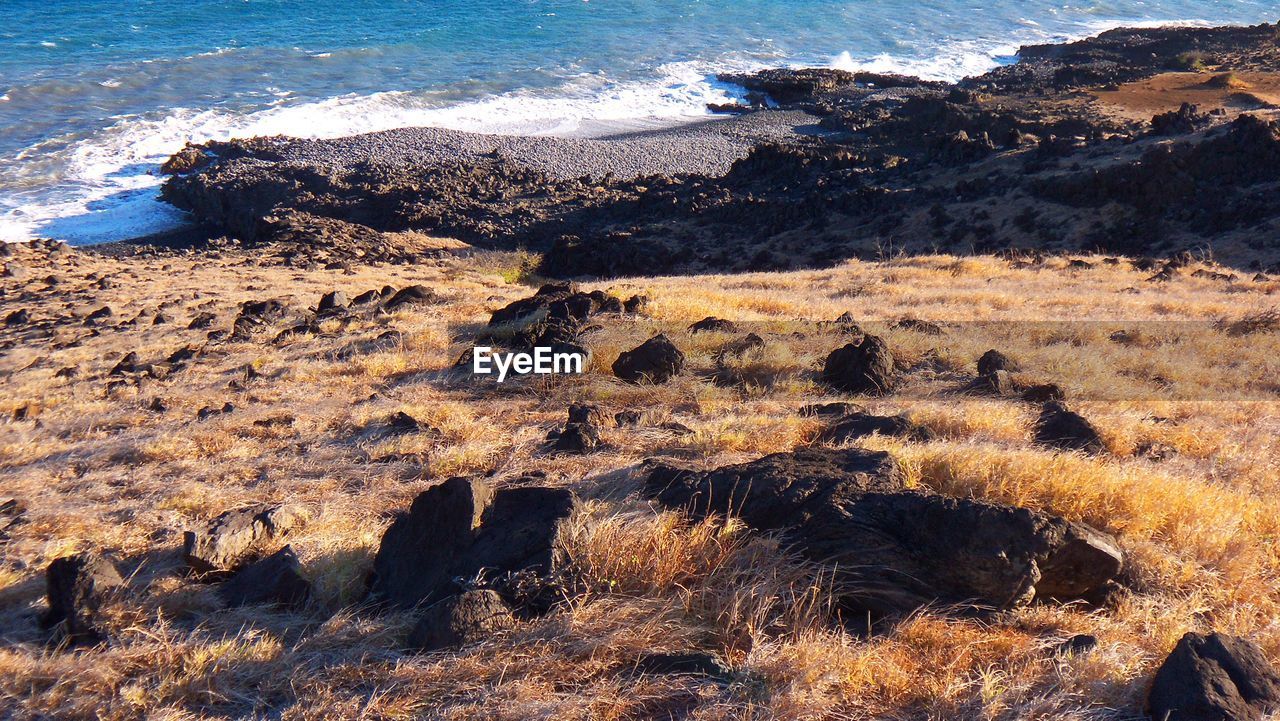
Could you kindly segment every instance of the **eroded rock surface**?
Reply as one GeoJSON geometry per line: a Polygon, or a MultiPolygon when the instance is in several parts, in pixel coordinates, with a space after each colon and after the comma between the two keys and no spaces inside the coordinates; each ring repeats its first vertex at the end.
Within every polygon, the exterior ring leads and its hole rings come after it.
{"type": "Polygon", "coordinates": [[[481,480],[454,477],[424,491],[416,497],[409,510],[398,515],[384,535],[374,561],[369,591],[373,599],[407,610],[469,589],[458,586],[500,580],[503,575],[523,573],[542,575],[553,573],[563,561],[555,543],[562,522],[570,516],[577,503],[569,490],[538,487],[507,488],[495,491],[481,480]]]}
{"type": "Polygon", "coordinates": [[[663,465],[654,468],[646,483],[646,491],[667,507],[687,510],[696,517],[711,513],[736,516],[757,530],[786,532],[786,537],[809,559],[836,568],[844,596],[854,606],[882,612],[906,612],[935,601],[1005,608],[1025,604],[1036,598],[1076,599],[1108,583],[1121,569],[1122,555],[1114,539],[1095,529],[1031,510],[905,489],[903,471],[888,453],[855,449],[805,449],[768,456],[753,462],[704,472],[663,465]]]}
{"type": "Polygon", "coordinates": [[[1147,700],[1147,712],[1154,719],[1161,721],[1255,721],[1280,708],[1280,676],[1257,646],[1245,639],[1217,633],[1203,634],[1189,632],[1181,639],[1155,675],[1147,700]]]}
{"type": "Polygon", "coordinates": [[[226,512],[212,521],[202,530],[185,532],[183,555],[188,565],[195,571],[201,573],[227,572],[234,569],[263,546],[281,537],[305,522],[308,514],[304,508],[294,505],[285,505],[262,509],[250,509],[226,512]]]}

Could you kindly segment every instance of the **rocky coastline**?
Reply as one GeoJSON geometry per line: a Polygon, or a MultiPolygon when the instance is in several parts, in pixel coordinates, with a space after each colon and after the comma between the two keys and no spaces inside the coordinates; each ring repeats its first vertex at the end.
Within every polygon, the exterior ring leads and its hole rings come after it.
{"type": "Polygon", "coordinates": [[[1280,257],[1280,133],[1272,87],[1280,60],[1276,25],[1254,27],[1122,29],[1070,44],[1023,47],[1018,63],[954,84],[839,70],[773,70],[721,78],[747,88],[748,105],[715,108],[737,118],[685,127],[593,139],[517,138],[410,129],[330,141],[260,138],[189,146],[166,163],[164,197],[215,230],[250,244],[294,243],[291,257],[337,263],[357,252],[405,260],[414,250],[398,248],[396,234],[408,231],[451,237],[482,248],[526,248],[544,254],[541,273],[558,277],[614,277],[655,273],[785,270],[912,252],[985,253],[1014,250],[1079,251],[1162,257],[1210,249],[1219,260],[1243,269],[1274,269],[1280,257]],[[1165,107],[1152,110],[1144,100],[1157,91],[1165,107]]]}

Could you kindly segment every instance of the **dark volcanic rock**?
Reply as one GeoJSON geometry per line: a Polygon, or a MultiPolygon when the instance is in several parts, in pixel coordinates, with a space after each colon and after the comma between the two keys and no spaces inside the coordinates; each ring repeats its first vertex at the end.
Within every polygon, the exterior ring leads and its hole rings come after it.
{"type": "Polygon", "coordinates": [[[108,374],[113,376],[137,372],[139,364],[139,355],[135,352],[130,352],[123,357],[112,369],[108,374]]]}
{"type": "Polygon", "coordinates": [[[1208,116],[1199,113],[1197,106],[1184,102],[1178,110],[1156,115],[1151,119],[1151,130],[1153,134],[1163,136],[1187,134],[1195,131],[1208,124],[1209,120],[1208,116]]]}
{"type": "Polygon", "coordinates": [[[85,321],[86,325],[92,326],[112,317],[113,313],[111,307],[103,306],[92,312],[86,316],[85,321]]]}
{"type": "Polygon", "coordinates": [[[965,390],[969,392],[1003,397],[1012,395],[1018,391],[1009,371],[1003,370],[997,370],[980,376],[968,385],[965,390]]]}
{"type": "Polygon", "coordinates": [[[71,643],[95,643],[102,640],[102,634],[94,626],[94,617],[104,601],[113,593],[124,586],[124,582],[113,564],[102,556],[90,552],[55,559],[46,569],[46,594],[49,606],[41,621],[45,628],[59,627],[59,637],[71,643]]]}
{"type": "Polygon", "coordinates": [[[979,376],[984,376],[1001,370],[1012,372],[1016,372],[1020,370],[1017,364],[1007,356],[996,350],[992,349],[983,354],[977,362],[977,368],[979,376]]]}
{"type": "Polygon", "coordinates": [[[202,531],[185,531],[183,557],[193,570],[199,573],[213,573],[233,570],[261,546],[282,537],[305,521],[306,513],[300,506],[284,505],[263,509],[250,509],[226,512],[212,521],[202,531]]]}
{"type": "Polygon", "coordinates": [[[801,416],[818,417],[839,417],[866,412],[865,408],[858,404],[843,402],[832,402],[828,403],[804,405],[799,412],[801,416]]]}
{"type": "Polygon", "coordinates": [[[690,676],[702,676],[725,680],[731,677],[732,670],[713,654],[698,652],[687,652],[685,653],[649,653],[642,656],[636,661],[635,672],[642,674],[690,676]]]}
{"type": "Polygon", "coordinates": [[[345,292],[341,291],[332,291],[323,295],[318,304],[317,311],[322,312],[332,311],[344,309],[349,305],[349,301],[345,292]]]}
{"type": "Polygon", "coordinates": [[[591,404],[571,404],[568,410],[568,420],[563,429],[553,433],[554,442],[552,452],[585,454],[596,450],[601,444],[601,425],[605,419],[604,413],[598,406],[591,404]]]}
{"type": "Polygon", "coordinates": [[[560,453],[568,453],[585,454],[596,450],[602,442],[599,427],[593,423],[571,423],[567,424],[557,437],[553,446],[553,451],[560,453]]]}
{"type": "Polygon", "coordinates": [[[816,441],[823,443],[839,444],[874,434],[896,437],[902,437],[918,441],[928,441],[934,437],[932,432],[926,428],[913,423],[905,416],[880,416],[859,412],[855,412],[838,419],[820,433],[816,441]]]}
{"type": "Polygon", "coordinates": [[[423,613],[409,635],[408,646],[423,651],[433,651],[456,647],[485,640],[493,633],[511,628],[517,623],[509,604],[497,593],[491,590],[472,590],[443,600],[434,604],[423,613]]]}
{"type": "Polygon", "coordinates": [[[1037,384],[1026,387],[1023,391],[1022,396],[1023,400],[1033,403],[1044,403],[1052,401],[1062,401],[1065,397],[1065,393],[1057,384],[1037,384]]]}
{"type": "Polygon", "coordinates": [[[1245,639],[1217,633],[1205,635],[1189,631],[1179,642],[1156,674],[1147,699],[1147,713],[1158,721],[1254,721],[1280,708],[1280,677],[1257,646],[1245,639]]]}
{"type": "Polygon", "coordinates": [[[443,299],[430,289],[422,285],[414,285],[399,290],[384,304],[384,308],[389,311],[404,307],[441,303],[443,299]]]}
{"type": "Polygon", "coordinates": [[[904,489],[904,472],[887,453],[862,450],[807,449],[772,455],[750,463],[702,472],[661,465],[652,469],[645,490],[667,507],[685,509],[697,517],[710,513],[738,516],[755,530],[782,531],[801,553],[817,563],[834,564],[847,597],[856,607],[885,612],[905,612],[934,601],[1005,608],[1026,603],[1036,597],[1077,599],[1104,585],[1119,572],[1122,558],[1114,539],[1090,527],[1019,508],[904,489]]]}
{"type": "Polygon", "coordinates": [[[822,373],[822,379],[836,389],[852,393],[879,395],[891,391],[897,382],[893,356],[884,340],[877,336],[867,335],[857,342],[851,343],[832,352],[826,359],[822,373]]]}
{"type": "Polygon", "coordinates": [[[632,350],[622,353],[611,367],[617,377],[628,382],[661,384],[665,383],[682,371],[685,363],[685,355],[661,333],[632,350]]]}
{"type": "Polygon", "coordinates": [[[4,325],[11,328],[23,326],[30,322],[30,312],[26,309],[18,309],[8,314],[4,320],[4,325]]]}
{"type": "Polygon", "coordinates": [[[572,512],[576,503],[569,490],[537,487],[506,488],[496,492],[480,480],[455,477],[419,493],[408,511],[400,513],[385,533],[375,559],[369,588],[372,599],[406,609],[439,600],[460,591],[455,580],[470,582],[483,575],[485,580],[502,574],[519,573],[549,574],[557,570],[562,558],[554,543],[561,524],[572,512]]]}
{"type": "Polygon", "coordinates": [[[548,308],[554,302],[565,299],[576,292],[575,286],[568,282],[544,284],[533,296],[515,301],[500,309],[493,312],[489,322],[489,326],[497,326],[521,320],[548,308]]]}
{"type": "Polygon", "coordinates": [[[707,332],[718,332],[737,333],[737,325],[731,321],[714,317],[708,317],[690,325],[688,329],[690,333],[707,332]]]}
{"type": "Polygon", "coordinates": [[[25,523],[26,506],[16,499],[10,498],[0,502],[0,546],[11,540],[13,531],[25,523]]]}
{"type": "Polygon", "coordinates": [[[209,312],[202,312],[193,318],[189,324],[187,329],[204,329],[209,328],[216,319],[216,315],[209,312]]]}
{"type": "Polygon", "coordinates": [[[805,68],[803,69],[770,69],[748,74],[722,74],[717,77],[723,82],[732,83],[753,91],[765,93],[778,103],[791,103],[801,101],[814,101],[815,95],[829,92],[852,85],[858,81],[858,75],[852,72],[837,69],[817,68],[805,68]]]}
{"type": "MultiPolygon", "coordinates": [[[[887,244],[897,250],[943,252],[1031,247],[1147,254],[1168,253],[1167,238],[1185,246],[1218,245],[1243,266],[1258,253],[1275,254],[1273,225],[1280,219],[1275,141],[1267,119],[1227,121],[1231,113],[1207,117],[1171,107],[1152,123],[1162,137],[1140,132],[1136,124],[1099,110],[1086,92],[1187,68],[1187,58],[1203,58],[1217,73],[1271,71],[1280,59],[1274,24],[1251,27],[1124,29],[1069,44],[1023,47],[1017,63],[953,84],[890,75],[825,69],[779,69],[723,77],[746,88],[752,115],[722,123],[755,147],[727,169],[682,172],[683,162],[659,175],[616,177],[597,171],[604,155],[645,152],[626,147],[634,138],[593,143],[550,141],[540,157],[464,150],[466,146],[494,147],[489,139],[448,137],[463,147],[458,154],[426,152],[418,130],[400,130],[335,141],[270,138],[216,142],[186,148],[171,161],[162,197],[251,245],[270,246],[281,262],[406,261],[417,256],[396,237],[406,230],[453,237],[480,247],[532,250],[543,255],[536,272],[551,277],[602,277],[829,266],[846,258],[871,256],[887,244]],[[774,121],[791,125],[797,111],[809,112],[820,133],[776,134],[774,121]],[[977,217],[975,207],[1008,207],[1007,218],[977,217]],[[1251,235],[1255,248],[1243,248],[1230,234],[1251,235]]],[[[678,149],[687,137],[683,129],[671,140],[678,149]]]]}
{"type": "Polygon", "coordinates": [[[235,606],[266,604],[294,607],[304,604],[311,594],[311,584],[302,574],[301,564],[291,547],[286,545],[271,556],[248,565],[219,586],[218,594],[228,605],[235,606]]]}
{"type": "Polygon", "coordinates": [[[1100,435],[1091,423],[1078,414],[1071,411],[1062,402],[1049,402],[1044,404],[1035,429],[1037,442],[1063,450],[1077,450],[1092,453],[1101,453],[1106,451],[1106,447],[1100,435]]]}

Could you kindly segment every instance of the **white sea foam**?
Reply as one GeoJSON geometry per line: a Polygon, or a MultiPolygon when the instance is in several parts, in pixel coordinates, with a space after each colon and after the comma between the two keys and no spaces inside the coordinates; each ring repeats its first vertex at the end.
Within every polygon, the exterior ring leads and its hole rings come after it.
{"type": "MultiPolygon", "coordinates": [[[[276,134],[315,138],[330,138],[404,127],[436,126],[474,132],[537,135],[579,135],[604,126],[632,121],[653,124],[672,123],[707,115],[706,104],[732,100],[735,90],[711,80],[710,66],[693,62],[664,65],[659,83],[616,83],[594,75],[578,77],[553,93],[518,92],[447,106],[437,95],[403,92],[341,97],[306,104],[280,105],[244,115],[222,110],[177,109],[160,118],[128,117],[55,153],[58,157],[54,193],[31,192],[18,202],[0,197],[8,207],[0,215],[0,239],[13,241],[48,236],[83,244],[106,242],[170,230],[186,222],[182,213],[158,200],[157,189],[164,178],[157,173],[159,165],[185,143],[276,134]]],[[[21,152],[20,159],[48,154],[48,142],[21,152]]]]}
{"type": "MultiPolygon", "coordinates": [[[[224,110],[175,109],[160,117],[122,117],[114,125],[71,143],[53,141],[26,149],[9,161],[38,163],[53,168],[18,192],[0,196],[0,240],[53,237],[83,244],[130,238],[180,227],[186,221],[182,213],[158,200],[159,165],[185,143],[278,134],[319,139],[405,127],[436,126],[475,132],[539,135],[581,135],[625,124],[671,124],[707,115],[706,104],[731,101],[736,91],[711,80],[715,72],[754,70],[765,64],[736,56],[715,62],[680,62],[661,66],[656,81],[618,83],[598,75],[581,75],[553,91],[519,91],[467,102],[451,103],[443,94],[396,92],[344,96],[316,102],[289,104],[283,91],[273,107],[245,114],[224,110]]],[[[829,61],[830,67],[909,74],[932,79],[954,80],[981,73],[1012,59],[1019,43],[1076,39],[1046,34],[1027,21],[1022,30],[1002,39],[956,43],[922,59],[883,54],[859,58],[845,52],[829,61]]],[[[1101,22],[1081,27],[1078,37],[1086,37],[1122,24],[1101,22]]],[[[1205,25],[1203,20],[1151,24],[1205,25]]],[[[208,54],[238,52],[236,48],[222,48],[208,54]]]]}

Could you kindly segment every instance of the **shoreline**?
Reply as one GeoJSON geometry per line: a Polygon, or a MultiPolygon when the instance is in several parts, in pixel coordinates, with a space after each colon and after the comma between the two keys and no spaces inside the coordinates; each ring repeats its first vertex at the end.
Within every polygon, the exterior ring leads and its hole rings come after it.
{"type": "Polygon", "coordinates": [[[1073,43],[1022,47],[1019,62],[958,83],[826,69],[778,69],[719,77],[744,89],[744,104],[720,108],[738,114],[729,119],[594,139],[478,135],[437,129],[403,129],[330,140],[265,138],[190,146],[169,163],[164,198],[249,245],[287,240],[295,252],[334,262],[373,242],[385,258],[412,258],[412,249],[396,250],[397,234],[407,231],[452,238],[483,248],[526,248],[542,255],[541,273],[562,277],[610,277],[662,272],[778,270],[829,265],[845,258],[873,259],[887,252],[985,253],[1015,249],[1164,256],[1210,247],[1231,265],[1259,270],[1280,264],[1280,207],[1265,198],[1280,169],[1256,161],[1280,152],[1279,112],[1280,54],[1271,24],[1250,27],[1123,29],[1073,43]],[[1176,202],[1155,189],[1164,184],[1181,190],[1176,202]]]}
{"type": "MultiPolygon", "coordinates": [[[[132,190],[121,185],[112,195],[98,196],[99,191],[90,191],[83,201],[70,196],[56,204],[47,204],[35,207],[39,220],[14,219],[13,229],[16,234],[29,234],[28,225],[53,229],[30,237],[48,237],[65,240],[69,237],[78,245],[92,245],[100,242],[137,241],[138,237],[101,241],[76,242],[73,236],[102,235],[112,231],[98,229],[115,222],[145,225],[157,223],[164,225],[172,223],[172,219],[149,219],[145,217],[157,211],[143,208],[150,205],[149,188],[140,188],[135,186],[132,190]],[[94,210],[78,215],[66,210],[64,214],[44,217],[43,210],[58,204],[74,206],[82,203],[94,210]],[[108,213],[117,212],[120,218],[117,222],[108,213]]],[[[707,119],[702,116],[640,116],[624,119],[595,120],[592,116],[574,117],[571,121],[580,127],[572,133],[555,132],[530,134],[498,132],[519,137],[549,137],[592,138],[616,133],[616,129],[655,124],[660,128],[697,124],[707,119]]],[[[1180,20],[1127,23],[1123,21],[1097,21],[1078,32],[1048,36],[1036,42],[1070,43],[1116,27],[1205,27],[1209,23],[1201,18],[1180,20]]],[[[827,62],[804,66],[857,70],[898,71],[916,66],[905,58],[899,58],[885,65],[882,55],[866,54],[855,60],[841,55],[830,58],[827,62]]],[[[415,112],[432,112],[450,113],[473,105],[478,107],[514,97],[511,92],[501,95],[469,101],[460,105],[434,109],[422,108],[415,112]]],[[[333,110],[342,113],[341,107],[347,103],[360,101],[359,97],[340,96],[328,99],[308,101],[293,110],[336,104],[333,110]]],[[[1016,56],[1002,55],[1003,47],[984,51],[989,60],[983,67],[996,69],[1016,60],[1016,56]]],[[[448,123],[430,125],[404,124],[390,129],[402,130],[417,127],[452,129],[461,127],[448,123]]],[[[563,98],[539,98],[537,102],[586,102],[567,96],[563,98]]],[[[324,137],[330,139],[360,134],[358,126],[353,124],[350,132],[339,135],[325,133],[324,137]]],[[[366,102],[385,95],[394,95],[402,91],[389,91],[366,96],[366,102]]],[[[231,137],[244,138],[264,133],[232,132],[231,137]]],[[[115,187],[116,180],[100,178],[93,182],[115,187]]],[[[803,66],[793,62],[779,66],[793,69],[803,66]]],[[[265,108],[246,117],[262,113],[273,113],[278,111],[265,108]]],[[[16,236],[7,242],[19,242],[24,239],[16,236]]],[[[118,152],[130,153],[130,148],[119,148],[118,152]]],[[[290,112],[290,108],[280,108],[280,112],[290,112]]],[[[712,80],[710,86],[723,85],[712,80]]],[[[77,143],[88,143],[91,138],[87,138],[77,143]]],[[[962,46],[969,41],[955,41],[962,46]]],[[[463,127],[460,132],[474,132],[463,127]]],[[[266,123],[272,127],[281,123],[266,123]]],[[[558,116],[547,116],[548,121],[558,116]]],[[[165,233],[182,229],[173,228],[165,233]]],[[[945,53],[936,57],[946,57],[945,53]]]]}

